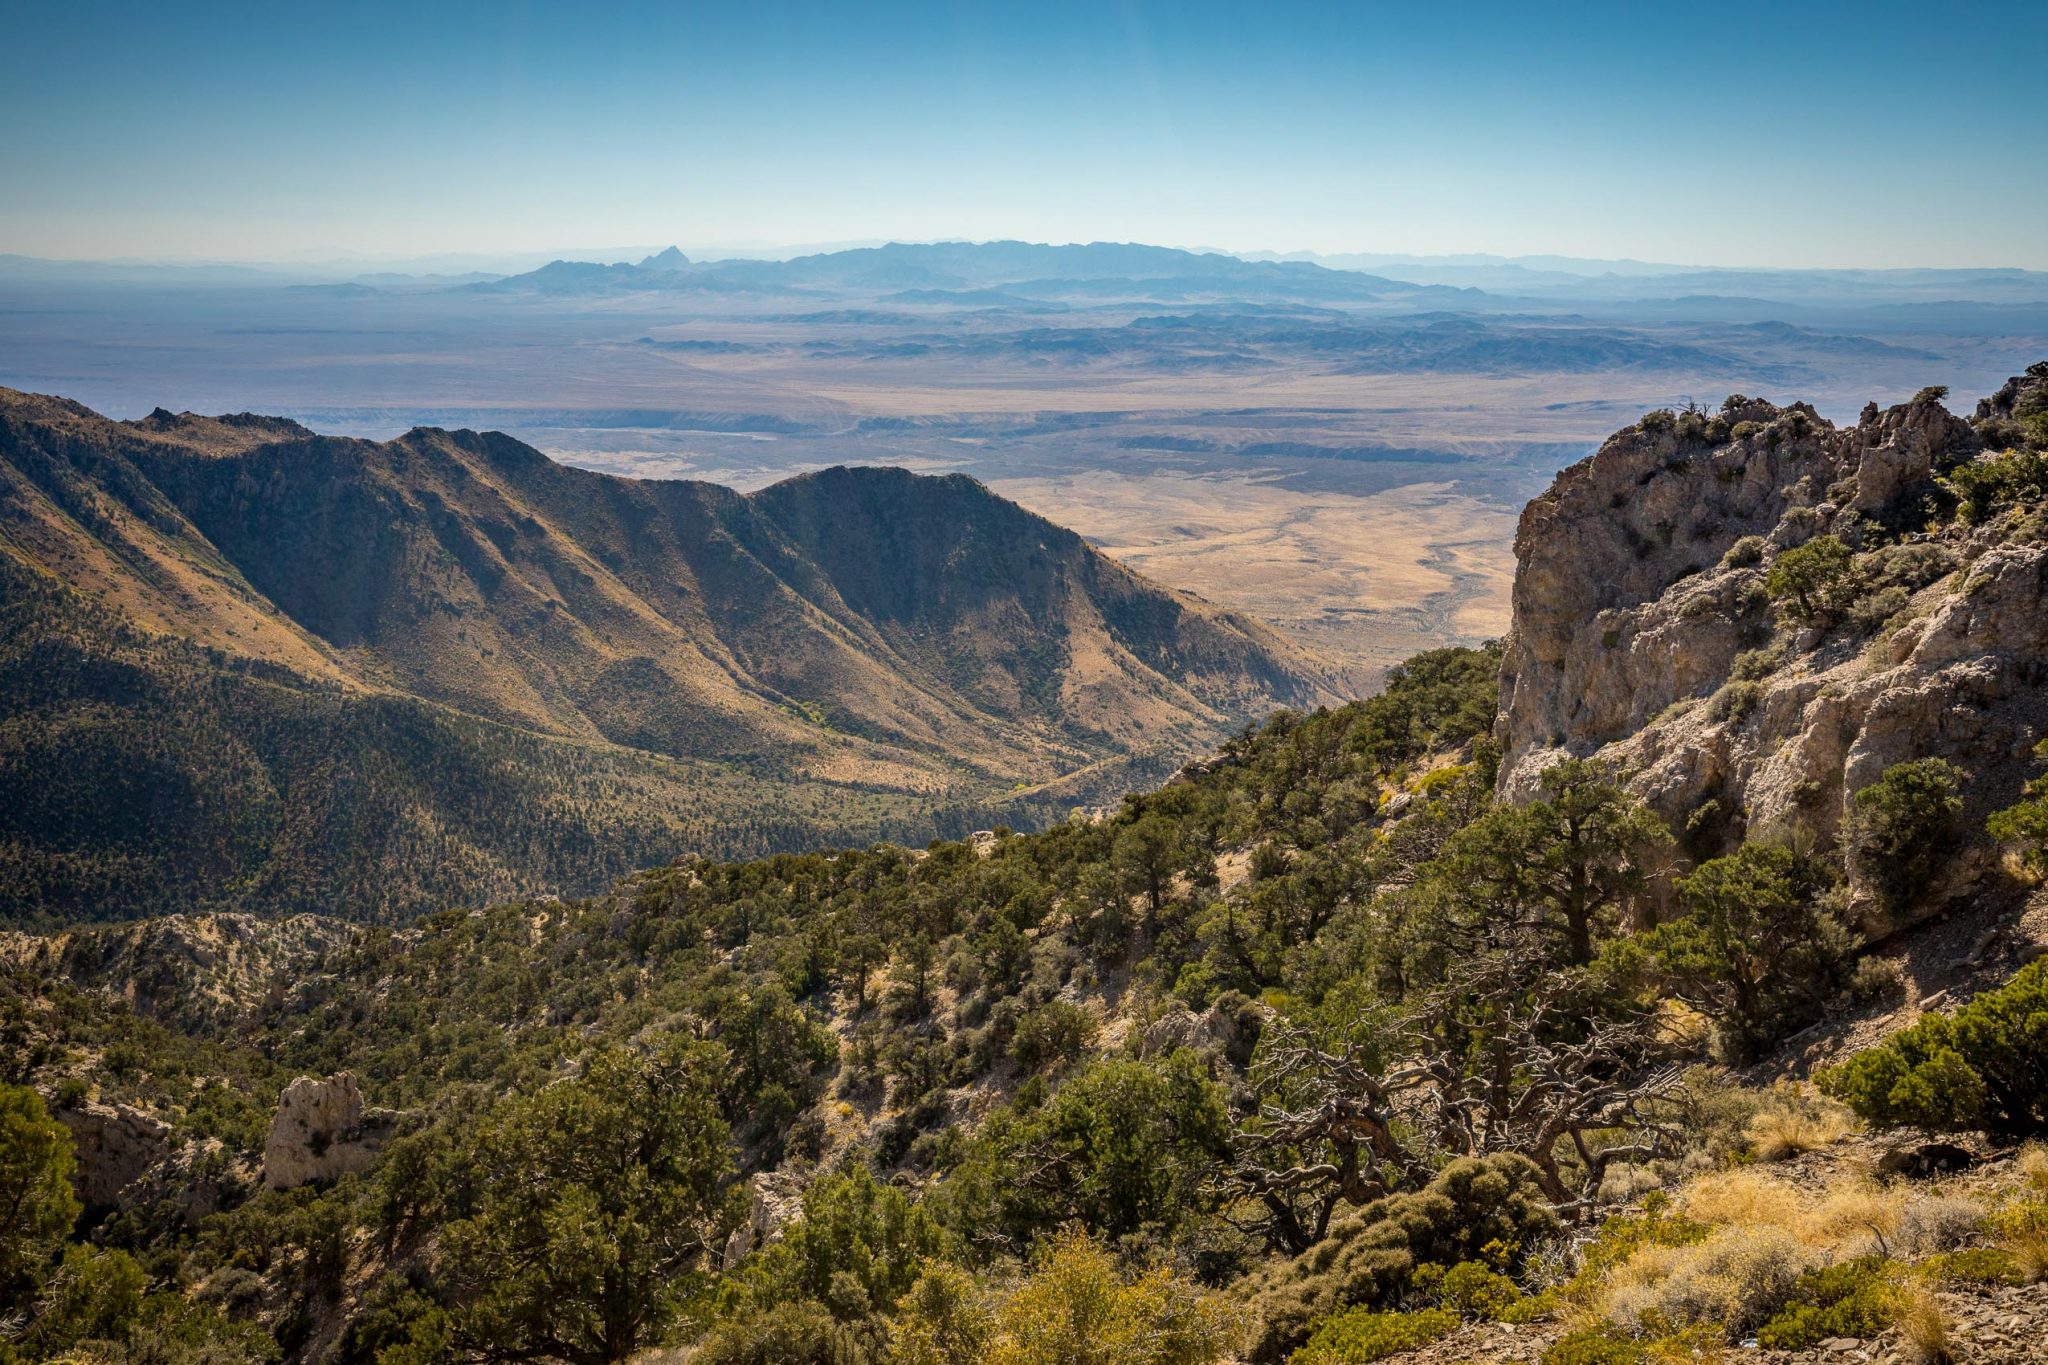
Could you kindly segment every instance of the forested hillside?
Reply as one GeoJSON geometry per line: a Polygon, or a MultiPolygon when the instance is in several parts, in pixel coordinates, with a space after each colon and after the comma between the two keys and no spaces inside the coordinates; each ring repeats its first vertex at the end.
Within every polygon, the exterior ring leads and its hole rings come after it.
{"type": "Polygon", "coordinates": [[[1031,824],[1165,775],[1248,719],[1325,696],[1320,670],[1262,628],[1146,582],[968,479],[834,469],[744,497],[710,484],[617,479],[570,469],[502,436],[422,430],[386,444],[326,438],[276,418],[172,416],[116,424],[62,400],[0,392],[0,852],[0,923],[55,923],[197,909],[317,912],[396,923],[427,908],[543,892],[585,892],[684,851],[736,857],[823,843],[958,834],[1002,819],[1031,824]]]}
{"type": "MultiPolygon", "coordinates": [[[[2039,894],[2048,795],[1954,749],[1847,760],[1840,823],[1779,826],[1729,810],[1739,778],[1674,819],[1640,769],[1561,722],[1534,763],[1526,691],[1546,640],[1629,631],[1597,617],[1572,630],[1529,597],[1505,646],[1418,655],[1369,701],[1273,717],[1153,791],[1042,831],[723,861],[691,856],[625,878],[600,896],[448,910],[400,928],[185,922],[2,942],[0,1176],[23,1210],[0,1253],[17,1319],[8,1348],[30,1359],[605,1362],[672,1347],[698,1362],[1102,1363],[1419,1361],[1639,1365],[1671,1360],[2037,1361],[2048,1267],[2048,898],[2039,894]]],[[[2044,547],[2047,373],[2026,377],[1901,481],[1850,543],[1840,500],[1811,484],[1756,551],[1767,608],[1745,626],[1779,662],[1762,691],[1861,657],[1873,676],[1900,665],[1871,636],[1907,608],[1941,623],[2044,547]],[[1895,544],[1932,545],[1955,563],[1877,611],[1895,544]]],[[[1597,483],[1669,433],[1700,443],[1653,465],[1762,466],[1815,419],[1793,408],[1753,431],[1697,414],[1651,414],[1561,484],[1597,483]]],[[[1658,763],[1690,773],[1787,711],[1715,701],[1729,684],[1695,674],[1711,725],[1660,713],[1658,763]]],[[[1641,577],[1598,584],[1711,638],[1725,623],[1664,601],[1726,588],[1742,560],[1657,585],[1653,540],[1641,577]]],[[[1926,398],[1861,424],[1864,437],[1929,424],[1926,398]]],[[[1973,694],[1934,668],[1957,716],[1973,694]]]]}

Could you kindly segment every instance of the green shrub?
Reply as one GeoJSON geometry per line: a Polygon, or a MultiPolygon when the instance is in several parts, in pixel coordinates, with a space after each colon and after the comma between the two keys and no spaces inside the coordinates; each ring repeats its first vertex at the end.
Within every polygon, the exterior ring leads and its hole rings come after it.
{"type": "Polygon", "coordinates": [[[148,1280],[141,1266],[125,1252],[72,1244],[50,1279],[44,1302],[29,1334],[29,1343],[37,1352],[55,1357],[87,1341],[123,1341],[140,1312],[148,1280]]]}
{"type": "Polygon", "coordinates": [[[1910,595],[1904,586],[1890,585],[1859,596],[1848,607],[1848,620],[1851,627],[1860,634],[1873,634],[1887,626],[1907,608],[1910,595]]]}
{"type": "Polygon", "coordinates": [[[0,1305],[18,1288],[36,1282],[81,1211],[69,1181],[75,1162],[72,1139],[64,1126],[50,1117],[40,1097],[28,1087],[0,1085],[0,1204],[9,1214],[0,1224],[0,1305]]]}
{"type": "Polygon", "coordinates": [[[2048,494],[2048,453],[2018,449],[1988,455],[1957,467],[1948,474],[1946,484],[1958,500],[1958,517],[1967,524],[1979,523],[2006,506],[2037,501],[2048,494]]]}
{"type": "Polygon", "coordinates": [[[1601,1324],[1572,1332],[1548,1348],[1542,1358],[1542,1365],[1646,1365],[1650,1358],[1647,1346],[1609,1325],[1601,1324]]]}
{"type": "Polygon", "coordinates": [[[1435,1300],[1437,1306],[1469,1319],[1496,1321],[1524,1298],[1514,1280],[1484,1261],[1463,1261],[1447,1269],[1434,1263],[1419,1267],[1413,1276],[1412,1287],[1415,1292],[1435,1300]]]}
{"type": "Polygon", "coordinates": [[[1818,1078],[1822,1090],[1846,1103],[1867,1121],[1887,1127],[1913,1125],[1936,1133],[1982,1129],[2003,1137],[2048,1133],[2048,959],[2025,967],[2001,989],[1979,996],[1952,1016],[1930,1015],[1878,1045],[1859,1052],[1840,1065],[1823,1071],[1818,1078]]]}
{"type": "MultiPolygon", "coordinates": [[[[2014,805],[1993,813],[1987,821],[1987,831],[1993,839],[2016,848],[2023,863],[2037,874],[2048,873],[2048,776],[2034,778],[2023,788],[2023,799],[2014,805]]],[[[2034,746],[2034,755],[2037,760],[2048,760],[2048,740],[2034,746]]]]}
{"type": "Polygon", "coordinates": [[[1420,1348],[1446,1336],[1461,1324],[1457,1315],[1443,1309],[1425,1309],[1413,1312],[1378,1312],[1360,1307],[1342,1312],[1319,1327],[1304,1346],[1290,1357],[1291,1365],[1361,1365],[1420,1348]]]}
{"type": "Polygon", "coordinates": [[[1854,938],[1827,907],[1828,870],[1784,847],[1748,843],[1732,855],[1707,861],[1678,884],[1688,914],[1641,937],[1642,946],[1680,996],[1715,1020],[1722,1051],[1734,1060],[1746,1060],[1772,1039],[1819,1016],[1824,1003],[1844,981],[1854,938]]]}
{"type": "Polygon", "coordinates": [[[1784,666],[1787,651],[1783,641],[1743,652],[1735,656],[1729,675],[1733,681],[1759,682],[1769,678],[1784,666]]]}
{"type": "Polygon", "coordinates": [[[1603,1222],[1581,1256],[1580,1268],[1571,1285],[1572,1292],[1583,1293],[1598,1285],[1612,1271],[1634,1257],[1645,1246],[1677,1247],[1695,1244],[1707,1237],[1708,1225],[1688,1219],[1674,1211],[1668,1194],[1655,1190],[1644,1201],[1641,1211],[1612,1217],[1603,1222]]]}
{"type": "Polygon", "coordinates": [[[1767,541],[1760,535],[1746,535],[1733,542],[1722,558],[1722,565],[1726,567],[1750,567],[1761,563],[1767,548],[1767,541]]]}
{"type": "Polygon", "coordinates": [[[1830,619],[1846,606],[1853,593],[1853,558],[1847,546],[1836,535],[1820,535],[1800,546],[1780,553],[1764,581],[1772,598],[1798,619],[1816,622],[1830,619]]]}
{"type": "Polygon", "coordinates": [[[874,1325],[842,1323],[817,1303],[801,1301],[757,1310],[724,1321],[715,1328],[692,1358],[695,1365],[874,1365],[888,1358],[874,1325]]]}
{"type": "Polygon", "coordinates": [[[1932,1278],[1945,1283],[2003,1286],[2015,1286],[2026,1282],[2021,1269],[2010,1253],[2001,1248],[1979,1247],[1944,1253],[1929,1258],[1921,1264],[1921,1269],[1932,1278]]]}
{"type": "Polygon", "coordinates": [[[1739,722],[1748,716],[1762,700],[1764,690],[1759,682],[1745,681],[1730,681],[1715,692],[1709,701],[1707,711],[1709,719],[1714,723],[1739,722]]]}
{"type": "Polygon", "coordinates": [[[1954,765],[1938,757],[1895,763],[1853,797],[1844,832],[1852,868],[1863,876],[1891,910],[1899,910],[1921,897],[1953,858],[1961,837],[1960,816],[1964,805],[1957,791],[1966,775],[1954,765]]]}
{"type": "Polygon", "coordinates": [[[1099,1030],[1094,1016],[1088,1011],[1066,1000],[1053,999],[1027,1012],[1017,1022],[1011,1045],[1011,1054],[1018,1066],[1026,1072],[1063,1070],[1078,1060],[1094,1042],[1099,1030]]]}
{"type": "Polygon", "coordinates": [[[1795,1283],[1792,1300],[1757,1332],[1758,1345],[1773,1350],[1804,1350],[1832,1337],[1865,1338],[1879,1334],[1888,1324],[1887,1302],[1896,1265],[1881,1257],[1867,1257],[1804,1271],[1795,1283]]]}
{"type": "Polygon", "coordinates": [[[1255,1303],[1261,1329],[1251,1358],[1273,1362],[1306,1339],[1315,1325],[1352,1306],[1376,1307],[1408,1287],[1417,1267],[1432,1261],[1446,1266],[1482,1258],[1489,1243],[1524,1249],[1556,1231],[1559,1223],[1542,1195],[1537,1169],[1523,1157],[1501,1154],[1482,1159],[1464,1158],[1450,1163],[1425,1190],[1377,1199],[1331,1227],[1329,1235],[1272,1274],[1255,1303]]]}

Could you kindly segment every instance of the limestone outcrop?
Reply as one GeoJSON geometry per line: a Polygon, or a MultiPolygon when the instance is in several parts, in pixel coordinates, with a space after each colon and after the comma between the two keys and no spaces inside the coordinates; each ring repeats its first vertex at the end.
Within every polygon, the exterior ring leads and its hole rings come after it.
{"type": "Polygon", "coordinates": [[[74,1185],[79,1198],[89,1208],[109,1208],[122,1204],[124,1192],[144,1182],[165,1158],[170,1146],[171,1130],[168,1124],[130,1105],[90,1103],[73,1108],[59,1107],[54,1113],[71,1134],[76,1156],[74,1185]]]}
{"type": "Polygon", "coordinates": [[[301,1076],[283,1090],[266,1140],[263,1161],[263,1182],[268,1189],[287,1189],[330,1180],[368,1168],[395,1127],[398,1116],[391,1111],[366,1108],[356,1077],[348,1071],[323,1079],[301,1076]]]}
{"type": "MultiPolygon", "coordinates": [[[[1785,408],[1736,397],[1718,415],[1657,413],[1610,438],[1596,454],[1567,470],[1525,510],[1517,536],[1518,571],[1502,673],[1502,794],[1526,798],[1544,768],[1567,756],[1605,759],[1703,855],[1723,850],[1747,834],[1798,831],[1825,844],[1837,840],[1853,796],[1896,761],[1935,755],[1965,770],[1966,827],[1981,832],[1984,813],[2010,803],[2039,766],[2029,755],[2048,727],[2048,535],[2021,517],[1962,518],[1944,481],[2012,432],[2012,416],[2048,401],[2048,365],[2038,366],[1983,403],[1974,426],[1945,409],[1939,389],[1837,429],[1804,403],[1785,408]],[[1794,612],[1766,586],[1781,555],[1827,536],[1848,552],[1846,576],[1824,608],[1794,612]]],[[[1947,883],[1920,889],[1918,911],[1965,887],[1983,869],[1982,855],[1957,859],[1947,883]]],[[[1873,935],[1896,927],[1900,906],[1883,912],[1860,885],[1856,907],[1873,935]]]]}

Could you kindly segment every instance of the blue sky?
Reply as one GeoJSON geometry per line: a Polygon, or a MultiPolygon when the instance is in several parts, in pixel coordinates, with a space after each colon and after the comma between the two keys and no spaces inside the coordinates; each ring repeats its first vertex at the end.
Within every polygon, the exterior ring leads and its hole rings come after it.
{"type": "Polygon", "coordinates": [[[1802,4],[1488,5],[1034,4],[733,5],[24,3],[0,0],[0,250],[46,255],[265,259],[544,250],[603,244],[789,243],[884,238],[1120,239],[1243,250],[1553,253],[1739,265],[2048,265],[2048,4],[1802,4]]]}

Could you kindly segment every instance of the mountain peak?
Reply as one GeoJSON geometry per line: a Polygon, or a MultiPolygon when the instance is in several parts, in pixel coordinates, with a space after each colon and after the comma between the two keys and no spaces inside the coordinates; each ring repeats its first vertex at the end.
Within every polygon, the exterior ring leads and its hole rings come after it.
{"type": "MultiPolygon", "coordinates": [[[[204,903],[277,912],[326,901],[388,858],[453,837],[474,853],[426,863],[363,899],[373,917],[485,894],[589,890],[620,871],[690,850],[724,854],[942,832],[942,820],[1033,820],[1152,780],[1271,709],[1331,701],[1323,667],[1270,632],[1149,582],[965,475],[837,466],[744,496],[706,482],[628,479],[567,467],[501,433],[420,427],[391,442],[322,437],[284,419],[168,413],[118,423],[59,400],[0,394],[0,591],[31,581],[73,590],[39,596],[0,645],[0,673],[55,648],[96,665],[47,671],[43,688],[0,690],[0,717],[52,736],[50,744],[0,755],[0,793],[48,788],[59,771],[76,775],[63,809],[115,824],[133,817],[132,789],[189,820],[125,825],[138,881],[111,902],[173,910],[204,903]],[[246,837],[195,794],[227,783],[291,807],[347,813],[313,796],[337,747],[380,772],[395,761],[390,814],[329,830],[268,825],[246,837]],[[98,726],[153,733],[170,724],[204,737],[191,753],[117,791],[103,785],[124,769],[64,749],[98,726]],[[543,834],[499,827],[496,803],[572,813],[543,834]],[[202,866],[180,850],[214,849],[202,866]]],[[[61,880],[63,831],[32,825],[40,806],[0,801],[0,831],[61,880]]],[[[48,892],[50,905],[110,901],[82,882],[48,892]]]]}
{"type": "Polygon", "coordinates": [[[690,259],[675,246],[671,246],[661,251],[643,258],[639,263],[639,268],[645,270],[674,270],[683,268],[691,264],[690,259]]]}

